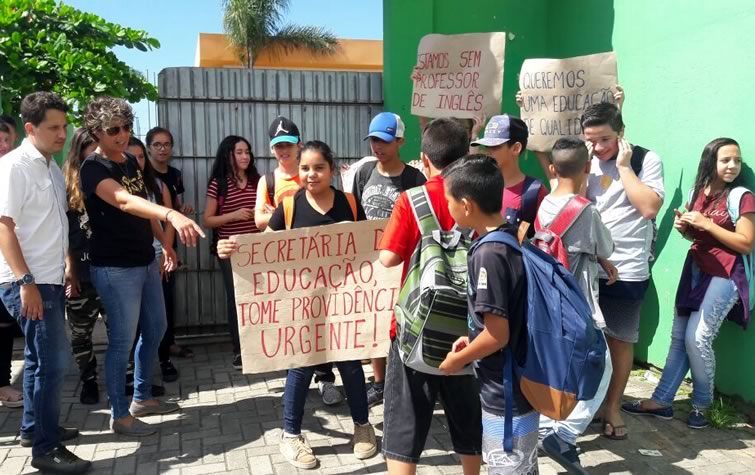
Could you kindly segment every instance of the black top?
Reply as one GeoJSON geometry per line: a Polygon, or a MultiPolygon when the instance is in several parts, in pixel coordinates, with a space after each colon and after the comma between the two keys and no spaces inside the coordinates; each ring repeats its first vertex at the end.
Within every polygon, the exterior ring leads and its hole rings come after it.
{"type": "Polygon", "coordinates": [[[177,197],[185,192],[182,176],[182,172],[175,167],[169,166],[167,172],[163,173],[160,172],[155,169],[155,176],[161,181],[168,186],[168,190],[172,201],[173,208],[178,209],[177,201],[177,197]]]}
{"type": "MultiPolygon", "coordinates": [[[[306,192],[303,188],[298,190],[294,196],[294,212],[292,225],[292,229],[298,228],[333,224],[345,221],[362,221],[366,219],[364,212],[361,206],[357,202],[357,219],[355,220],[353,214],[351,207],[345,195],[342,191],[334,189],[335,195],[333,205],[325,214],[321,214],[310,205],[306,197],[306,192]]],[[[286,229],[284,216],[283,203],[281,203],[273,213],[268,225],[271,229],[276,231],[286,229]]]]}
{"type": "Polygon", "coordinates": [[[70,209],[66,212],[69,225],[69,253],[72,259],[75,263],[75,268],[76,276],[80,282],[90,282],[89,259],[89,239],[91,236],[91,231],[88,214],[85,210],[81,211],[70,209]]]}
{"type": "MultiPolygon", "coordinates": [[[[508,319],[510,336],[508,345],[518,363],[522,366],[526,357],[527,337],[525,305],[526,307],[526,280],[521,253],[501,243],[490,242],[481,244],[468,257],[468,305],[469,337],[471,342],[484,330],[484,314],[489,313],[499,317],[508,319]]],[[[504,356],[502,349],[474,363],[474,370],[480,385],[481,401],[484,410],[496,415],[503,416],[505,407],[505,396],[503,380],[504,356]]],[[[513,415],[520,415],[531,411],[532,407],[522,394],[519,385],[515,383],[513,392],[514,402],[513,415]]],[[[502,228],[516,237],[514,227],[506,225],[502,228]]]]}
{"type": "Polygon", "coordinates": [[[89,216],[92,233],[90,244],[90,261],[93,266],[129,267],[146,266],[154,260],[153,235],[149,220],[126,213],[104,201],[96,195],[96,187],[102,180],[113,179],[131,194],[147,199],[147,194],[142,175],[137,162],[133,155],[126,153],[126,161],[122,163],[113,162],[93,152],[83,163],[81,169],[81,183],[86,210],[89,216]]]}
{"type": "Polygon", "coordinates": [[[377,162],[368,162],[359,169],[355,178],[354,191],[354,196],[363,207],[368,219],[385,219],[390,218],[395,204],[401,192],[414,187],[423,185],[427,181],[424,175],[416,168],[406,165],[399,176],[391,177],[383,176],[377,169],[377,162]]]}

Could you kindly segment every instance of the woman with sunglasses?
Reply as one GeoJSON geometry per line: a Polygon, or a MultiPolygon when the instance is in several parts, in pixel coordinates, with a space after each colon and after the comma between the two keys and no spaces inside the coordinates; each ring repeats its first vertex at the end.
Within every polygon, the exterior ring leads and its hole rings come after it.
{"type": "Polygon", "coordinates": [[[134,418],[173,412],[179,409],[178,405],[152,399],[151,374],[157,351],[166,327],[165,306],[160,284],[159,264],[155,259],[151,221],[158,220],[170,223],[183,243],[195,247],[198,236],[205,237],[198,225],[175,210],[149,202],[142,173],[134,156],[126,152],[133,122],[133,111],[124,100],[104,96],[96,99],[86,107],[83,122],[84,127],[97,144],[97,148],[84,162],[81,168],[81,181],[85,207],[89,216],[92,233],[90,243],[90,266],[92,280],[108,314],[108,345],[105,364],[107,390],[112,409],[111,427],[114,432],[134,436],[144,436],[157,432],[153,427],[134,418]],[[142,330],[135,352],[134,397],[130,407],[125,394],[126,374],[129,355],[138,324],[142,330]]]}

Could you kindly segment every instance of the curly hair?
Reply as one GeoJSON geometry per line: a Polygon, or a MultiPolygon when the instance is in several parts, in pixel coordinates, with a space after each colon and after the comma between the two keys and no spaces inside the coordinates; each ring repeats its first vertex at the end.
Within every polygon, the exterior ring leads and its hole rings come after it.
{"type": "Polygon", "coordinates": [[[224,138],[218,147],[215,159],[212,166],[208,187],[213,180],[216,180],[219,196],[224,196],[227,194],[228,180],[236,181],[236,167],[233,155],[236,144],[241,142],[247,145],[250,152],[251,161],[245,173],[250,183],[258,183],[260,176],[254,162],[255,157],[251,151],[251,145],[245,138],[235,135],[231,135],[224,138]]]}
{"type": "Polygon", "coordinates": [[[82,128],[77,128],[73,135],[70,148],[63,167],[67,196],[68,205],[71,210],[84,211],[84,202],[80,182],[80,171],[81,165],[86,157],[82,156],[85,149],[94,143],[88,132],[82,128]]]}
{"type": "Polygon", "coordinates": [[[108,96],[99,96],[87,105],[82,122],[83,127],[95,142],[98,142],[95,132],[101,131],[117,122],[133,123],[134,119],[133,111],[131,107],[125,100],[108,96]]]}

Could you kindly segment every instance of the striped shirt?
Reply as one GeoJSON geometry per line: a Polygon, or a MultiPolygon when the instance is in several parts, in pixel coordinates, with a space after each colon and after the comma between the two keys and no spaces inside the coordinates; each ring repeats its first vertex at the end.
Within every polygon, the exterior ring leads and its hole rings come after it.
{"type": "MultiPolygon", "coordinates": [[[[256,202],[257,190],[257,184],[255,180],[248,180],[247,185],[244,189],[239,189],[235,181],[227,177],[227,190],[225,196],[218,198],[218,188],[216,179],[212,179],[208,187],[207,193],[207,197],[214,199],[218,202],[216,215],[222,215],[231,213],[243,208],[247,208],[253,211],[256,202]]],[[[255,233],[259,232],[253,217],[250,221],[236,221],[230,222],[216,229],[219,239],[224,239],[233,235],[255,233]]]]}

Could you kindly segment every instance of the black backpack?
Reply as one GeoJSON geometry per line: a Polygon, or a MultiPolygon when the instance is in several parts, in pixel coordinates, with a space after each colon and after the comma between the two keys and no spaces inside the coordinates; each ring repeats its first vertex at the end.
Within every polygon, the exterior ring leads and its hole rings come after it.
{"type": "MultiPolygon", "coordinates": [[[[639,174],[641,173],[645,158],[649,150],[643,147],[637,145],[633,145],[631,160],[631,167],[633,171],[639,178],[639,174]]],[[[652,219],[652,225],[653,235],[652,237],[649,258],[650,263],[654,262],[656,258],[656,244],[658,233],[656,219],[652,219]]]]}

